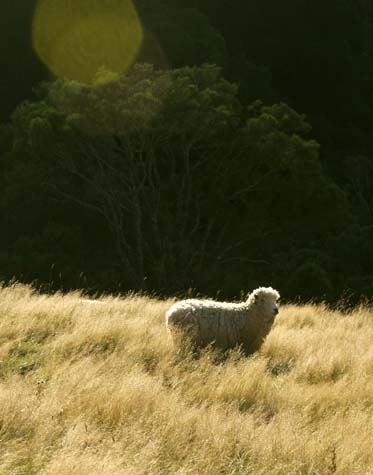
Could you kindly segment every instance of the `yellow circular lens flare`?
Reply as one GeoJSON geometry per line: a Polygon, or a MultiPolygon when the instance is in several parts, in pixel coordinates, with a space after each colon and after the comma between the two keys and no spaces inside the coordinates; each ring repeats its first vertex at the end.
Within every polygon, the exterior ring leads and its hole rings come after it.
{"type": "Polygon", "coordinates": [[[38,55],[52,73],[61,78],[73,79],[88,83],[92,81],[99,70],[103,68],[118,73],[124,73],[135,60],[141,46],[143,38],[143,31],[140,19],[131,0],[39,0],[35,11],[33,23],[33,46],[38,55]]]}

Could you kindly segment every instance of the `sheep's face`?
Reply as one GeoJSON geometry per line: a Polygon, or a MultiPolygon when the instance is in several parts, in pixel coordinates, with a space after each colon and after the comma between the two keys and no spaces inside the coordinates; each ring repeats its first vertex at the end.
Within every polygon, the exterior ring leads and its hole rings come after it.
{"type": "Polygon", "coordinates": [[[254,292],[253,296],[253,300],[254,304],[258,311],[262,316],[263,319],[268,322],[272,322],[275,318],[279,311],[279,301],[280,297],[279,293],[271,288],[262,288],[254,292]]]}

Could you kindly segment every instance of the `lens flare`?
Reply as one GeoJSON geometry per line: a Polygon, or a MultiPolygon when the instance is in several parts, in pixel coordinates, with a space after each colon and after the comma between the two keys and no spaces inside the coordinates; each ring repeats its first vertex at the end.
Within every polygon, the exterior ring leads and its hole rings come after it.
{"type": "Polygon", "coordinates": [[[33,47],[40,58],[47,66],[53,74],[59,77],[78,80],[90,84],[100,69],[104,68],[117,73],[122,73],[128,69],[135,60],[143,40],[143,29],[136,9],[131,0],[39,0],[35,10],[33,22],[33,47]]]}

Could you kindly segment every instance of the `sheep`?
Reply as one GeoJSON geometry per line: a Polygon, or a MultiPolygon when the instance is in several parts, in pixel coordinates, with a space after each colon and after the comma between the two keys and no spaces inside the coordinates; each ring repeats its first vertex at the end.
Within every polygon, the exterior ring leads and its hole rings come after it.
{"type": "Polygon", "coordinates": [[[241,303],[231,303],[206,300],[189,299],[177,302],[170,307],[166,314],[166,325],[175,344],[183,344],[187,341],[194,348],[202,348],[211,344],[218,349],[225,351],[240,345],[245,354],[249,354],[258,350],[271,329],[274,320],[279,311],[278,302],[280,295],[278,291],[270,287],[260,287],[249,294],[247,300],[241,303]]]}

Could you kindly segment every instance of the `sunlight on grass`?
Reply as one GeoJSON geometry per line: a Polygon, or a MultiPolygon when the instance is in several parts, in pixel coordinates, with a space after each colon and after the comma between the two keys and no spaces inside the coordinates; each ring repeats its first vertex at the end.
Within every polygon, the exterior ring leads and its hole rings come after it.
{"type": "Polygon", "coordinates": [[[373,423],[373,312],[368,308],[361,307],[347,314],[332,311],[324,306],[284,306],[271,332],[258,353],[249,358],[234,350],[225,358],[212,350],[204,351],[199,358],[174,348],[164,325],[164,314],[172,302],[132,295],[122,298],[105,297],[96,305],[84,301],[79,293],[40,295],[28,287],[17,284],[0,290],[0,473],[71,475],[80,474],[207,475],[369,475],[373,473],[372,443],[373,423]]]}
{"type": "Polygon", "coordinates": [[[39,0],[36,6],[33,23],[33,46],[39,57],[55,75],[62,78],[73,79],[88,83],[92,81],[100,69],[104,68],[117,73],[124,73],[134,61],[143,41],[143,33],[141,21],[131,0],[39,0]]]}

